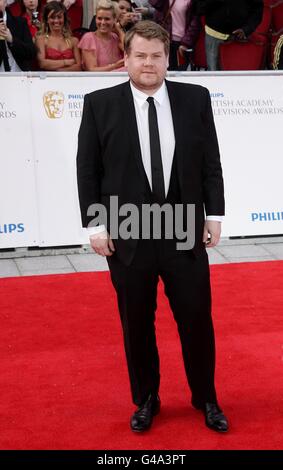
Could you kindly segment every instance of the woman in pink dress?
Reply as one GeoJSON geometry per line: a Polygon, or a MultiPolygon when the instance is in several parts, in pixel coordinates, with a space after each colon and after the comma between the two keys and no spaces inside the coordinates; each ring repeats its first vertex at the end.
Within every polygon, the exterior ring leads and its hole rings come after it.
{"type": "Polygon", "coordinates": [[[80,53],[78,47],[78,39],[72,36],[70,29],[65,6],[57,1],[53,1],[48,3],[47,3],[43,11],[42,20],[42,29],[40,33],[36,38],[35,43],[38,49],[37,59],[41,70],[52,71],[81,71],[81,62],[80,53]]]}
{"type": "Polygon", "coordinates": [[[85,34],[80,41],[78,46],[82,52],[83,69],[87,71],[116,71],[124,66],[123,54],[124,46],[123,47],[124,33],[116,21],[116,11],[113,3],[107,0],[100,0],[97,6],[96,13],[96,22],[97,30],[94,32],[89,32],[85,34]]]}

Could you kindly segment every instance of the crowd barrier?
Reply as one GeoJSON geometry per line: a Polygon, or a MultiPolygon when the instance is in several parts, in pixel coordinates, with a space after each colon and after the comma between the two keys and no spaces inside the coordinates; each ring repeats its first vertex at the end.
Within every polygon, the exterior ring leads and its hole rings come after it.
{"type": "MultiPolygon", "coordinates": [[[[129,80],[126,73],[95,74],[91,73],[35,73],[23,74],[0,74],[0,248],[39,246],[79,245],[88,242],[86,231],[81,228],[76,182],[75,161],[77,146],[77,136],[81,118],[84,94],[94,90],[111,86],[129,80]]],[[[223,236],[250,236],[283,234],[283,198],[282,181],[283,169],[282,146],[283,120],[283,73],[266,71],[249,73],[242,72],[228,73],[191,72],[167,74],[169,80],[196,83],[206,86],[210,91],[222,158],[226,195],[226,216],[223,225],[223,236]]],[[[188,115],[194,113],[194,109],[187,109],[188,115]]]]}

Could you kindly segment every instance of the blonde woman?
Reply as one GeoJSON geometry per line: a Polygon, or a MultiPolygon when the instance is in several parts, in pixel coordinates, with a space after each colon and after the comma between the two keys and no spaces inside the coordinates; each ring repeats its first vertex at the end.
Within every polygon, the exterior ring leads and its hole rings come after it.
{"type": "Polygon", "coordinates": [[[100,0],[96,9],[96,22],[97,30],[94,32],[87,32],[82,38],[78,46],[81,50],[82,54],[83,68],[87,71],[114,71],[122,68],[124,64],[123,55],[123,51],[124,47],[123,43],[124,39],[124,33],[121,27],[116,20],[116,10],[114,5],[111,1],[105,0],[100,0]]]}
{"type": "Polygon", "coordinates": [[[35,43],[38,49],[37,59],[41,70],[52,71],[81,71],[81,62],[80,53],[78,47],[78,39],[72,36],[67,16],[67,11],[64,5],[56,1],[52,1],[45,5],[42,17],[42,28],[36,39],[35,43]]]}

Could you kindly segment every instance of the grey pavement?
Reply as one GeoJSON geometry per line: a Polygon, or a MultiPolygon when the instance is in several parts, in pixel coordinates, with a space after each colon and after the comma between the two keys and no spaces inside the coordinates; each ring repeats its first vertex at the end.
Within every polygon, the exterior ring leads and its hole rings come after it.
{"type": "MultiPolygon", "coordinates": [[[[71,247],[54,247],[42,249],[34,249],[21,248],[10,250],[0,249],[0,278],[9,277],[51,274],[98,271],[106,271],[108,268],[106,260],[92,252],[91,248],[87,245],[83,246],[71,247]]],[[[233,239],[223,238],[217,247],[208,250],[210,264],[240,263],[245,262],[255,262],[277,260],[283,260],[283,236],[278,236],[258,238],[241,238],[233,239]]]]}

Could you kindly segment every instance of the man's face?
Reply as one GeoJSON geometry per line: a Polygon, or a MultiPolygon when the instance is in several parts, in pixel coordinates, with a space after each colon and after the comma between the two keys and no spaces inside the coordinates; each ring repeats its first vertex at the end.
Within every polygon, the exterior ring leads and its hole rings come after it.
{"type": "Polygon", "coordinates": [[[158,39],[151,39],[149,40],[137,35],[135,35],[132,40],[130,50],[125,56],[125,63],[131,80],[136,87],[145,93],[148,92],[154,93],[161,86],[166,74],[168,63],[168,55],[165,54],[164,45],[162,41],[158,39]]]}

